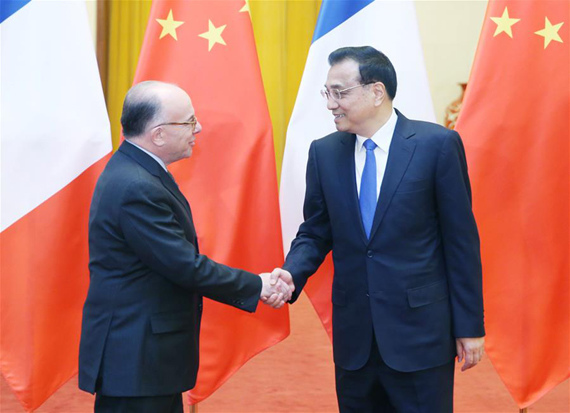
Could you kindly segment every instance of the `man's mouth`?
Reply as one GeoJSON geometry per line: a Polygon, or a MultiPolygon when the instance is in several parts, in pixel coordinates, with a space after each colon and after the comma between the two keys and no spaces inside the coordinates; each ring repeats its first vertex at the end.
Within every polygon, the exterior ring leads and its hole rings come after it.
{"type": "Polygon", "coordinates": [[[339,119],[345,116],[344,114],[333,114],[335,119],[339,119]]]}

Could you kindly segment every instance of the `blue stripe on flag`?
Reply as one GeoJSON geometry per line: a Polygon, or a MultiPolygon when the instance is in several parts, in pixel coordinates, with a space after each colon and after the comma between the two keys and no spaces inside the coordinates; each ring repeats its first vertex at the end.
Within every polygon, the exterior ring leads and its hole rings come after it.
{"type": "Polygon", "coordinates": [[[373,1],[374,0],[323,0],[322,3],[313,38],[313,43],[321,37],[351,17],[373,1]]]}
{"type": "Polygon", "coordinates": [[[32,0],[0,0],[0,23],[1,23],[24,6],[32,0]]]}

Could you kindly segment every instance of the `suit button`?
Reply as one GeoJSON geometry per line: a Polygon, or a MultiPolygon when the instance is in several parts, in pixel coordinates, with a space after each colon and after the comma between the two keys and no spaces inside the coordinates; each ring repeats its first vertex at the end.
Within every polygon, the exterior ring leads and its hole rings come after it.
{"type": "Polygon", "coordinates": [[[370,297],[368,292],[367,294],[366,292],[366,297],[370,298],[368,297],[370,297]]]}
{"type": "Polygon", "coordinates": [[[372,258],[373,256],[374,255],[372,250],[368,250],[367,252],[367,256],[368,258],[372,258]]]}

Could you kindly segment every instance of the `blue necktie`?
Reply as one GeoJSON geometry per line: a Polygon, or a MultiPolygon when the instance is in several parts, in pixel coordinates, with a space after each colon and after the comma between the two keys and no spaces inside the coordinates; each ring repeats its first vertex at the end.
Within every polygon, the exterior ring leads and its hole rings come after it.
{"type": "Polygon", "coordinates": [[[369,239],[377,203],[377,180],[376,161],[374,153],[374,149],[378,146],[370,139],[367,139],[364,143],[366,150],[366,159],[362,175],[360,189],[360,196],[359,200],[362,219],[367,238],[369,239]]]}

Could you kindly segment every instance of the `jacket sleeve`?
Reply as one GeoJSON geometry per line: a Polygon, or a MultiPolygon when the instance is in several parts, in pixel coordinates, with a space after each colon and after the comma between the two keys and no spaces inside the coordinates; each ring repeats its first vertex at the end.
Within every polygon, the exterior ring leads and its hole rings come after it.
{"type": "Polygon", "coordinates": [[[452,312],[453,328],[453,335],[458,338],[471,337],[481,337],[485,335],[483,319],[482,274],[480,250],[480,242],[471,202],[471,191],[464,148],[458,133],[449,130],[449,135],[444,138],[438,157],[436,173],[436,195],[439,220],[444,252],[452,312]]]}
{"type": "Polygon", "coordinates": [[[306,177],[306,191],[303,210],[304,220],[300,227],[295,239],[293,240],[283,268],[289,271],[294,278],[295,290],[291,302],[295,302],[310,276],[315,273],[332,247],[332,234],[326,202],[322,190],[317,157],[316,140],[310,146],[306,177]]]}
{"type": "Polygon", "coordinates": [[[204,255],[198,254],[194,245],[189,242],[166,197],[154,187],[143,182],[135,182],[126,189],[121,201],[120,224],[126,241],[144,264],[157,274],[184,288],[220,302],[251,312],[255,311],[260,295],[262,282],[259,276],[242,270],[232,268],[215,262],[204,255]]]}

